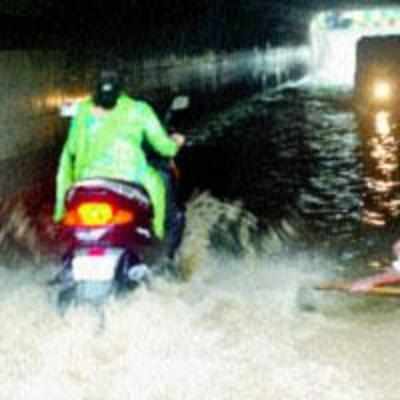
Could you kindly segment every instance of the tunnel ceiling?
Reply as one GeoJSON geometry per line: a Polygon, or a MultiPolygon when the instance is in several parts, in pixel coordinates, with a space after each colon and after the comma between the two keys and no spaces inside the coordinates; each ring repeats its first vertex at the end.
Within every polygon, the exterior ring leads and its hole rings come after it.
{"type": "MultiPolygon", "coordinates": [[[[312,14],[320,10],[341,6],[352,7],[380,5],[384,4],[379,0],[306,0],[287,0],[283,3],[272,0],[118,0],[111,1],[81,0],[58,1],[50,0],[9,0],[0,4],[0,13],[2,20],[2,34],[0,38],[0,48],[40,46],[60,47],[64,46],[75,47],[91,45],[95,42],[101,45],[124,49],[129,46],[138,50],[147,46],[179,50],[176,46],[194,50],[207,48],[232,49],[290,42],[299,43],[306,41],[308,37],[308,26],[312,14]]],[[[385,1],[385,4],[400,4],[399,1],[385,1]]]]}
{"type": "Polygon", "coordinates": [[[190,0],[116,0],[112,1],[106,0],[100,1],[92,0],[88,0],[84,2],[80,0],[70,0],[66,2],[50,0],[9,0],[0,3],[0,13],[16,16],[39,16],[62,15],[72,15],[77,13],[80,15],[90,16],[94,19],[105,13],[126,11],[134,13],[138,11],[142,12],[147,10],[155,14],[161,13],[168,16],[171,12],[184,13],[190,13],[191,8],[194,12],[198,12],[199,8],[208,9],[217,9],[221,7],[232,8],[236,8],[239,12],[242,7],[246,8],[269,9],[272,13],[275,8],[294,8],[311,11],[328,8],[341,7],[352,7],[388,4],[400,4],[399,0],[384,1],[380,0],[306,0],[287,0],[281,4],[274,0],[198,0],[194,1],[190,0]]]}

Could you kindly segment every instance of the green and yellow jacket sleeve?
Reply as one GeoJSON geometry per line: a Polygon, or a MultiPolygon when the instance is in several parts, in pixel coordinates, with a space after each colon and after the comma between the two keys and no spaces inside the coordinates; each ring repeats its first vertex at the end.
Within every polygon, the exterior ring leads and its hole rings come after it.
{"type": "Polygon", "coordinates": [[[165,157],[174,157],[178,151],[178,147],[174,140],[169,137],[166,131],[161,124],[151,106],[145,103],[141,103],[142,110],[141,111],[142,119],[144,127],[144,131],[145,137],[148,142],[153,148],[157,152],[161,155],[165,157]]]}

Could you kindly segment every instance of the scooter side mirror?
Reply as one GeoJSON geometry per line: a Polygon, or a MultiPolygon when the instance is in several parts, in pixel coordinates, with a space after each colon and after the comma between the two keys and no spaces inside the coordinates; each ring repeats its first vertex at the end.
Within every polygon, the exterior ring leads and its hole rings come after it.
{"type": "Polygon", "coordinates": [[[177,111],[182,110],[188,108],[190,104],[190,100],[189,96],[187,96],[181,95],[183,96],[179,96],[175,97],[170,107],[172,111],[177,111]]]}

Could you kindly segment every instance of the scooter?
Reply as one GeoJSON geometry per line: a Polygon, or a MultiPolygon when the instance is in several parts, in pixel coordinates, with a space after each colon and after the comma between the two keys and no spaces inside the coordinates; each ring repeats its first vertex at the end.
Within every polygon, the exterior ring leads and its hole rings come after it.
{"type": "MultiPolygon", "coordinates": [[[[70,188],[65,199],[66,213],[62,221],[60,237],[67,249],[63,257],[62,267],[51,283],[58,285],[57,302],[59,310],[63,312],[72,304],[90,303],[96,306],[104,303],[111,296],[123,293],[143,283],[148,284],[154,275],[164,271],[163,260],[170,262],[173,250],[178,245],[174,242],[177,236],[175,231],[173,237],[167,228],[166,239],[162,243],[154,237],[152,230],[153,211],[149,196],[143,188],[136,184],[112,179],[97,178],[79,181],[70,188]]],[[[174,111],[186,108],[189,104],[188,98],[183,96],[175,98],[166,114],[171,116],[174,111]]],[[[183,210],[174,207],[168,213],[167,220],[178,219],[173,225],[183,229],[184,217],[183,210]]],[[[168,174],[168,163],[164,161],[164,174],[168,174]]]]}

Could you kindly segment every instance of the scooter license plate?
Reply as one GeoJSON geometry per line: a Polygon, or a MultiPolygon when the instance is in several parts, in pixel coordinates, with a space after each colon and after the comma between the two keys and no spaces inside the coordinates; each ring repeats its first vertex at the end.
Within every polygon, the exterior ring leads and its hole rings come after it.
{"type": "Polygon", "coordinates": [[[103,282],[113,280],[118,264],[118,256],[111,254],[109,255],[96,256],[86,255],[80,255],[75,257],[72,262],[72,272],[75,281],[92,281],[103,282]]]}

